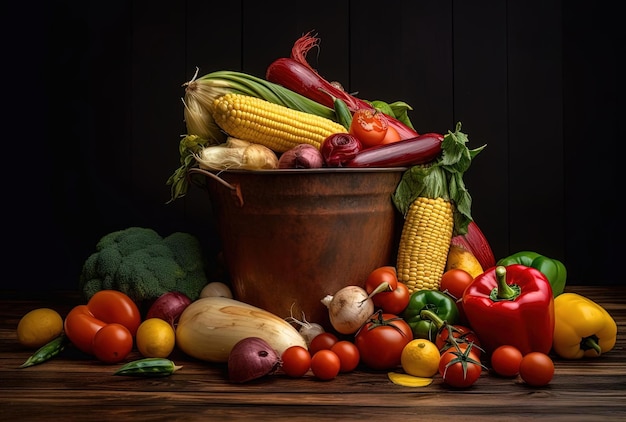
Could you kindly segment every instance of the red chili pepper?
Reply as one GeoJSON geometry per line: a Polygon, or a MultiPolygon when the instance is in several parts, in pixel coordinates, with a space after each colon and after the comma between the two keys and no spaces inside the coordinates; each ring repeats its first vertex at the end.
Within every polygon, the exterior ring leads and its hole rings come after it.
{"type": "Polygon", "coordinates": [[[463,307],[471,327],[481,340],[481,345],[489,355],[500,345],[511,345],[516,347],[524,354],[535,351],[548,354],[552,346],[555,321],[553,296],[549,282],[543,273],[531,267],[517,264],[513,265],[493,267],[477,277],[466,289],[463,295],[463,307]]]}

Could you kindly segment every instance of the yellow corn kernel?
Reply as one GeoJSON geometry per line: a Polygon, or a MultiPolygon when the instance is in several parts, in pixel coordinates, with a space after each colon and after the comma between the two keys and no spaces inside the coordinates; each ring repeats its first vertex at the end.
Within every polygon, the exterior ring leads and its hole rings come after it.
{"type": "Polygon", "coordinates": [[[310,144],[319,149],[325,138],[334,133],[345,133],[346,129],[340,124],[329,119],[293,109],[258,98],[246,95],[228,93],[214,100],[213,116],[217,124],[230,136],[266,146],[276,152],[284,152],[300,144],[310,144]]]}
{"type": "Polygon", "coordinates": [[[451,240],[454,222],[453,217],[453,207],[450,202],[441,198],[433,199],[419,196],[410,206],[405,219],[401,235],[396,263],[398,279],[407,285],[410,294],[417,290],[427,289],[438,290],[445,267],[451,240]]]}

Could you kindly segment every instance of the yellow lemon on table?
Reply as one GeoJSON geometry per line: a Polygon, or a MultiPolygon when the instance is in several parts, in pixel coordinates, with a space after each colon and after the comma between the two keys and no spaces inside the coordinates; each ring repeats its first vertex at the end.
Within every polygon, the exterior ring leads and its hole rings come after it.
{"type": "Polygon", "coordinates": [[[21,318],[18,324],[16,332],[19,343],[28,348],[36,349],[41,347],[60,335],[63,329],[63,320],[60,314],[53,309],[47,308],[38,308],[30,311],[21,318]]]}
{"type": "Polygon", "coordinates": [[[401,355],[401,365],[406,373],[418,377],[432,377],[437,373],[441,356],[438,347],[431,341],[424,339],[413,339],[403,349],[401,355]]]}
{"type": "Polygon", "coordinates": [[[136,335],[136,342],[138,351],[145,357],[161,358],[165,358],[169,356],[175,347],[175,333],[174,329],[169,323],[162,319],[158,318],[149,318],[142,322],[138,328],[136,335]]]}

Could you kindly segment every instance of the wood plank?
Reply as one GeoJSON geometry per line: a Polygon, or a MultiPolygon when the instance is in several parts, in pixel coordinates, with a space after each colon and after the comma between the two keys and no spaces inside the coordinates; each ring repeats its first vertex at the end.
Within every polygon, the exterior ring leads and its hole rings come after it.
{"type": "MultiPolygon", "coordinates": [[[[358,419],[413,420],[417,414],[432,420],[448,420],[455,417],[473,420],[517,420],[539,416],[553,420],[584,420],[590,418],[613,421],[626,418],[626,331],[626,287],[575,286],[566,289],[588,297],[605,307],[618,324],[618,338],[614,349],[597,359],[569,360],[554,357],[556,371],[552,382],[544,387],[529,387],[518,378],[501,378],[485,372],[473,387],[459,390],[446,387],[437,376],[429,387],[411,389],[389,383],[385,371],[374,371],[360,367],[350,374],[342,374],[332,381],[320,381],[309,375],[294,380],[280,373],[244,384],[234,384],[227,382],[227,364],[214,364],[189,358],[176,349],[171,357],[182,369],[170,377],[152,379],[112,376],[115,366],[102,364],[70,347],[59,356],[41,365],[23,369],[16,368],[31,354],[17,343],[14,330],[22,314],[35,307],[50,306],[64,314],[82,301],[76,291],[60,291],[52,294],[0,291],[0,416],[3,421],[36,420],[54,415],[58,418],[85,419],[137,418],[159,420],[208,418],[226,420],[256,419],[265,420],[309,420],[314,414],[317,421],[335,418],[358,419]]],[[[135,350],[128,360],[140,357],[135,350]]]]}

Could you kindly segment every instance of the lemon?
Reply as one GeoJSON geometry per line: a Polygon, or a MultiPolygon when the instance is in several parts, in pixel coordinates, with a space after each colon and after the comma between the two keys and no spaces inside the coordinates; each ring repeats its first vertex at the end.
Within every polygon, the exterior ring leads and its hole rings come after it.
{"type": "Polygon", "coordinates": [[[63,320],[60,314],[55,310],[48,308],[38,308],[30,311],[21,318],[18,324],[16,332],[19,343],[26,347],[36,349],[41,347],[60,335],[63,329],[63,320]]]}
{"type": "Polygon", "coordinates": [[[159,318],[148,318],[139,325],[136,335],[136,343],[138,351],[145,357],[158,358],[165,358],[169,356],[175,347],[175,332],[172,326],[164,320],[159,318]]]}
{"type": "Polygon", "coordinates": [[[406,373],[418,377],[433,377],[438,371],[440,359],[440,352],[437,346],[431,341],[424,339],[413,339],[403,349],[401,355],[401,365],[406,373]]]}

